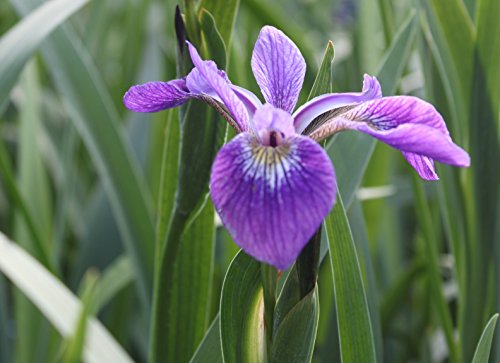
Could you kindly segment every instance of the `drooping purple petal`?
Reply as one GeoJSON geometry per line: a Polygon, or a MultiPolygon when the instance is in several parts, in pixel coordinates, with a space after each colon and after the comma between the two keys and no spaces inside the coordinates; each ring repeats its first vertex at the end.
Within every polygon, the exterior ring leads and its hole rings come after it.
{"type": "Polygon", "coordinates": [[[129,109],[136,112],[155,112],[179,106],[183,104],[193,96],[186,87],[186,81],[183,79],[178,79],[167,82],[149,82],[144,84],[133,86],[126,92],[123,98],[124,105],[129,109]]]}
{"type": "Polygon", "coordinates": [[[210,190],[213,202],[224,224],[238,245],[254,258],[272,265],[280,269],[284,269],[291,265],[310,238],[315,232],[334,203],[336,190],[335,175],[330,161],[324,150],[312,140],[303,136],[294,136],[277,148],[262,146],[256,137],[248,133],[242,133],[221,149],[213,164],[210,185],[210,190]]]}
{"type": "Polygon", "coordinates": [[[401,151],[406,152],[406,158],[424,179],[433,179],[437,177],[430,159],[455,166],[466,167],[470,165],[470,157],[465,151],[453,143],[442,117],[431,104],[415,97],[405,96],[395,96],[382,98],[366,102],[354,107],[346,108],[344,112],[339,112],[309,135],[313,139],[320,140],[335,132],[345,129],[357,130],[368,134],[401,151]],[[418,158],[414,155],[408,155],[408,153],[418,154],[418,158]]]}
{"type": "Polygon", "coordinates": [[[295,106],[303,83],[306,67],[304,59],[296,45],[281,31],[271,26],[266,26],[262,28],[253,51],[251,63],[252,69],[257,82],[260,87],[266,101],[274,106],[291,113],[295,106]]]}
{"type": "Polygon", "coordinates": [[[439,178],[435,171],[433,159],[426,156],[419,155],[414,153],[406,152],[401,152],[411,166],[415,169],[421,178],[425,180],[438,180],[439,178]]]}
{"type": "MultiPolygon", "coordinates": [[[[227,108],[239,127],[239,131],[247,131],[249,127],[249,118],[245,106],[232,89],[230,85],[213,66],[208,63],[208,64],[201,59],[195,47],[187,41],[192,61],[198,71],[195,74],[196,78],[200,82],[199,87],[200,90],[209,87],[217,95],[227,108]],[[204,81],[199,80],[200,76],[204,81]]],[[[196,87],[189,83],[188,87],[196,87]]]]}
{"type": "Polygon", "coordinates": [[[325,94],[312,99],[297,109],[293,115],[296,129],[298,133],[302,133],[315,118],[331,110],[343,107],[357,104],[382,97],[382,94],[379,82],[376,78],[365,74],[364,77],[362,92],[360,93],[339,93],[325,94]]]}

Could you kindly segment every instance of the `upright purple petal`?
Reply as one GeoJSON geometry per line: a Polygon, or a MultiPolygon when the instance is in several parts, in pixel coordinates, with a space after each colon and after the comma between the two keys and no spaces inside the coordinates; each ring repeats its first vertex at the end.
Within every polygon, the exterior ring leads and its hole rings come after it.
{"type": "Polygon", "coordinates": [[[190,94],[190,93],[186,86],[185,80],[181,79],[177,79],[167,82],[149,82],[144,84],[133,86],[126,92],[123,98],[124,105],[129,109],[136,112],[155,112],[179,106],[194,96],[190,94]]]}
{"type": "Polygon", "coordinates": [[[291,113],[295,106],[303,83],[306,67],[304,59],[296,45],[281,31],[271,26],[266,26],[262,28],[254,48],[251,63],[252,69],[257,82],[260,87],[266,101],[274,106],[291,113]]]}
{"type": "Polygon", "coordinates": [[[238,245],[255,258],[281,269],[285,269],[292,264],[334,204],[336,192],[335,174],[330,161],[324,150],[315,142],[305,136],[294,136],[278,147],[262,146],[256,137],[248,133],[242,133],[221,149],[213,164],[210,185],[210,191],[215,206],[224,224],[238,245]]]}
{"type": "MultiPolygon", "coordinates": [[[[188,42],[189,51],[193,63],[198,71],[195,74],[197,78],[202,77],[204,83],[200,83],[199,87],[206,90],[207,86],[211,88],[224,104],[227,108],[239,127],[239,131],[247,131],[249,128],[249,118],[245,107],[241,100],[235,94],[227,80],[222,77],[218,70],[209,63],[208,64],[201,59],[195,47],[188,42]]],[[[189,87],[194,87],[194,85],[189,85],[189,87]]]]}
{"type": "Polygon", "coordinates": [[[361,93],[334,93],[321,95],[312,99],[297,109],[293,115],[294,119],[295,127],[298,133],[302,133],[310,124],[315,118],[332,110],[347,106],[354,105],[364,102],[382,97],[382,94],[379,82],[376,78],[365,74],[363,84],[363,88],[361,93]]]}

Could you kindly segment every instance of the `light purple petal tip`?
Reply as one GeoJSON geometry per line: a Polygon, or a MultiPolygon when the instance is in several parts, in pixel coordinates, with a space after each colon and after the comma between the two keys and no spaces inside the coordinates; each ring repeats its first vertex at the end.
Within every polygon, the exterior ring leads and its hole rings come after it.
{"type": "Polygon", "coordinates": [[[363,84],[363,91],[360,93],[334,93],[321,95],[312,99],[297,109],[293,115],[296,129],[298,133],[302,133],[315,118],[329,111],[345,106],[354,105],[371,100],[379,98],[382,96],[380,85],[376,78],[365,74],[363,84]]]}
{"type": "Polygon", "coordinates": [[[179,106],[192,97],[186,87],[186,82],[182,79],[178,79],[167,82],[151,82],[131,87],[125,94],[123,98],[124,105],[130,110],[137,112],[155,112],[179,106]]]}
{"type": "Polygon", "coordinates": [[[195,47],[191,43],[187,42],[191,58],[193,63],[199,72],[194,74],[196,74],[203,77],[204,83],[199,87],[204,88],[208,86],[215,92],[227,108],[237,123],[240,130],[237,131],[248,131],[248,115],[245,106],[236,95],[227,81],[219,72],[210,65],[212,63],[205,63],[200,57],[195,47]]]}
{"type": "Polygon", "coordinates": [[[305,74],[306,66],[304,59],[296,45],[281,31],[271,26],[265,26],[261,30],[253,51],[251,64],[254,75],[266,101],[276,107],[291,113],[296,105],[303,83],[305,74]]]}
{"type": "Polygon", "coordinates": [[[262,146],[254,136],[247,132],[239,135],[221,149],[213,164],[210,185],[212,200],[224,224],[238,245],[257,260],[270,264],[280,269],[285,269],[291,265],[317,229],[335,202],[336,188],[334,171],[330,161],[324,150],[311,139],[301,136],[292,137],[288,142],[275,148],[262,146]]]}
{"type": "Polygon", "coordinates": [[[401,152],[411,166],[415,169],[421,178],[425,180],[440,180],[435,170],[434,163],[433,159],[429,158],[429,157],[407,152],[401,152]]]}

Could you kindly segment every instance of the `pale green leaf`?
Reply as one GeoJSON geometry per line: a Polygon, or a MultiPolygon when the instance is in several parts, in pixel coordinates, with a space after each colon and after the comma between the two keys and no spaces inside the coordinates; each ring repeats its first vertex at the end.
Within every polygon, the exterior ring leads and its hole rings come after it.
{"type": "Polygon", "coordinates": [[[0,114],[2,114],[8,100],[8,96],[18,77],[25,64],[42,41],[57,27],[89,1],[90,0],[51,0],[41,5],[12,28],[0,40],[0,85],[0,114]]]}
{"type": "MultiPolygon", "coordinates": [[[[82,309],[82,305],[75,295],[37,261],[16,244],[9,240],[0,232],[0,269],[12,282],[18,288],[31,300],[59,332],[65,338],[71,337],[74,331],[82,309]]],[[[99,321],[93,318],[88,320],[88,328],[85,347],[83,354],[84,359],[89,362],[132,362],[132,360],[99,321]]]]}

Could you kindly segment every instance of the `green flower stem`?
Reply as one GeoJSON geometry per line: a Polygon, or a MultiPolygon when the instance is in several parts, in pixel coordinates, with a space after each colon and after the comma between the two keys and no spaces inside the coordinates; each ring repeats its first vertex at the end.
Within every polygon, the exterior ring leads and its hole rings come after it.
{"type": "Polygon", "coordinates": [[[270,358],[271,357],[273,333],[274,317],[274,311],[276,304],[276,290],[278,275],[278,271],[273,266],[262,263],[261,266],[261,271],[263,291],[264,299],[264,317],[265,329],[267,352],[267,357],[270,358]]]}
{"type": "Polygon", "coordinates": [[[149,359],[150,363],[165,363],[169,347],[167,341],[169,326],[169,307],[166,302],[170,301],[170,296],[174,284],[173,280],[176,264],[175,264],[182,236],[188,220],[188,215],[180,212],[176,207],[170,219],[167,237],[160,255],[159,262],[155,272],[153,296],[153,308],[151,318],[150,347],[150,355],[149,359]]]}

